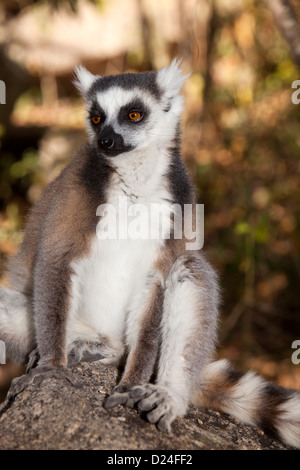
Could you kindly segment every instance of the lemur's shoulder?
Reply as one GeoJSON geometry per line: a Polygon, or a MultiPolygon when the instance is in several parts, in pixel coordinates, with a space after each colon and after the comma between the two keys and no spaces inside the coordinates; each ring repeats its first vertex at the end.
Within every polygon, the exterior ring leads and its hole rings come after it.
{"type": "Polygon", "coordinates": [[[40,252],[43,257],[46,252],[52,252],[59,251],[59,255],[72,249],[72,256],[76,256],[75,252],[84,251],[88,236],[92,236],[95,232],[97,220],[96,211],[98,206],[104,198],[105,188],[108,178],[108,169],[94,158],[93,151],[87,142],[79,149],[71,160],[61,172],[44,190],[38,200],[29,211],[26,222],[26,230],[18,252],[7,264],[8,276],[13,286],[22,290],[30,291],[32,287],[32,278],[34,265],[40,252]],[[26,276],[26,288],[21,287],[26,276]],[[94,184],[98,190],[96,195],[94,184]],[[77,249],[81,245],[81,250],[77,249]]]}

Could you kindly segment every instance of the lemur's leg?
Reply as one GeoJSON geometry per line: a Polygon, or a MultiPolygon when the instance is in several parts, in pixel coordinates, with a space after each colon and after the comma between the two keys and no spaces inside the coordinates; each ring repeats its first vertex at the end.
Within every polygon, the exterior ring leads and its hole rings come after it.
{"type": "Polygon", "coordinates": [[[24,364],[26,361],[30,352],[35,347],[34,329],[32,311],[32,302],[30,298],[15,290],[8,289],[4,287],[0,287],[0,338],[5,344],[6,352],[6,356],[19,364],[24,364]]]}
{"type": "Polygon", "coordinates": [[[161,346],[156,383],[137,386],[130,388],[128,402],[137,402],[140,410],[147,413],[148,420],[153,423],[157,423],[159,429],[170,430],[171,424],[177,416],[183,416],[187,410],[193,391],[199,383],[202,369],[211,359],[214,349],[216,334],[216,327],[218,312],[218,288],[215,273],[206,261],[197,255],[186,255],[179,258],[172,267],[166,280],[161,327],[161,346]]]}
{"type": "Polygon", "coordinates": [[[163,289],[159,273],[153,272],[148,276],[145,288],[135,298],[134,305],[131,306],[127,321],[126,341],[127,343],[128,355],[124,372],[120,382],[114,389],[112,395],[108,397],[104,405],[107,409],[120,404],[126,404],[130,406],[134,404],[129,397],[128,393],[132,386],[149,382],[154,372],[157,360],[159,345],[159,327],[161,320],[163,297],[163,289]]]}

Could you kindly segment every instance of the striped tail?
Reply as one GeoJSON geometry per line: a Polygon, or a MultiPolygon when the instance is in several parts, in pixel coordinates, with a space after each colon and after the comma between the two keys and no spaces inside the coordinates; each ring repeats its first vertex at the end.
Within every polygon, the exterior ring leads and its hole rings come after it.
{"type": "Polygon", "coordinates": [[[201,383],[201,388],[193,402],[196,405],[225,412],[245,423],[258,427],[289,445],[300,448],[300,391],[289,389],[269,383],[252,371],[244,373],[235,371],[227,360],[221,360],[212,363],[205,368],[201,383]]]}
{"type": "Polygon", "coordinates": [[[7,357],[19,364],[25,364],[28,358],[28,355],[35,346],[34,329],[31,307],[31,302],[26,296],[19,292],[0,286],[0,340],[4,342],[6,351],[7,357]]]}

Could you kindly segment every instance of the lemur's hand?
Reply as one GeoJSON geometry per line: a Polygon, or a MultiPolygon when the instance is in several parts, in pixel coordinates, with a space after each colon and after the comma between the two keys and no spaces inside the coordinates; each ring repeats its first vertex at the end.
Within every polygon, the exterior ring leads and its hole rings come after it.
{"type": "Polygon", "coordinates": [[[13,400],[16,396],[22,392],[30,385],[39,385],[44,380],[48,378],[53,378],[64,379],[71,383],[74,387],[80,387],[80,383],[67,368],[63,367],[58,368],[58,367],[43,365],[30,370],[28,373],[20,377],[15,378],[12,382],[9,390],[7,396],[7,400],[13,400]]]}
{"type": "Polygon", "coordinates": [[[171,433],[171,426],[176,417],[184,414],[186,407],[184,403],[181,404],[180,397],[175,397],[171,395],[166,387],[152,384],[145,384],[138,386],[132,386],[128,387],[120,386],[115,387],[111,395],[106,400],[104,404],[105,409],[109,409],[121,404],[131,407],[137,406],[137,408],[140,412],[145,413],[149,422],[155,424],[159,430],[171,433]]]}
{"type": "Polygon", "coordinates": [[[148,422],[155,424],[160,431],[171,433],[172,430],[171,425],[177,417],[184,415],[187,407],[184,399],[178,395],[171,393],[169,389],[166,387],[154,384],[144,384],[146,385],[131,387],[130,396],[136,403],[139,411],[146,414],[148,422]]]}

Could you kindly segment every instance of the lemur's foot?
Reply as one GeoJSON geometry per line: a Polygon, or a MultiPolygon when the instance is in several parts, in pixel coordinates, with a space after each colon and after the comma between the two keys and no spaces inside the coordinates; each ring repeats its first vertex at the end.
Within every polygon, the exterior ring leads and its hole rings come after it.
{"type": "Polygon", "coordinates": [[[101,343],[95,342],[91,342],[80,340],[76,340],[72,345],[72,349],[68,355],[68,366],[73,365],[83,361],[91,362],[99,360],[104,358],[102,350],[101,343]]]}
{"type": "Polygon", "coordinates": [[[162,431],[171,432],[171,426],[176,417],[183,416],[186,410],[186,406],[179,397],[172,396],[166,387],[150,384],[145,384],[145,385],[126,387],[119,386],[114,389],[112,395],[107,398],[104,404],[104,408],[108,409],[121,404],[132,407],[137,405],[138,411],[145,412],[149,422],[156,424],[157,428],[162,431]]]}
{"type": "Polygon", "coordinates": [[[33,369],[32,369],[26,374],[20,377],[15,378],[12,382],[9,390],[7,395],[7,399],[10,400],[14,399],[17,395],[24,391],[29,385],[40,385],[42,381],[48,378],[53,378],[64,379],[71,383],[75,387],[79,387],[81,384],[73,375],[68,369],[62,367],[60,368],[56,368],[52,366],[39,366],[33,369]]]}
{"type": "Polygon", "coordinates": [[[71,349],[68,355],[68,365],[73,365],[83,361],[91,362],[100,360],[104,364],[110,365],[114,365],[118,363],[123,354],[123,345],[118,341],[112,341],[105,337],[100,337],[98,341],[93,341],[77,340],[71,344],[71,349]]]}

